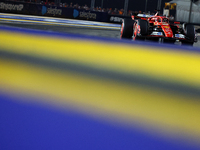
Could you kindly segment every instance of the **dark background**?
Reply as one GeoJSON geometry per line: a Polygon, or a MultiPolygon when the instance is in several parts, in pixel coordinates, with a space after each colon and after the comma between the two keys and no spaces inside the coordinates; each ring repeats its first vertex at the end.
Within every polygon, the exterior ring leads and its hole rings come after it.
{"type": "MultiPolygon", "coordinates": [[[[137,11],[143,11],[141,12],[145,11],[145,6],[146,0],[129,0],[129,5],[128,10],[137,11]]],[[[110,8],[114,9],[115,8],[119,9],[124,8],[124,1],[126,0],[103,0],[103,4],[103,8],[110,8]]],[[[78,3],[81,6],[87,4],[90,8],[91,2],[91,0],[61,0],[62,3],[66,2],[66,3],[70,4],[72,2],[74,4],[78,3]]],[[[158,0],[147,0],[147,11],[149,11],[154,12],[154,11],[157,7],[158,0]]],[[[95,0],[95,7],[101,7],[101,2],[102,0],[95,0]]],[[[167,2],[172,1],[170,0],[162,0],[162,4],[161,8],[163,8],[166,1],[167,2]]]]}

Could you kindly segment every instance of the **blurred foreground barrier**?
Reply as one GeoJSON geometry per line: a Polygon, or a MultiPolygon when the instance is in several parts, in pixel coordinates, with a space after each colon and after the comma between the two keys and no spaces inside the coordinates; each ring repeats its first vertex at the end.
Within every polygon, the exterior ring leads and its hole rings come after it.
{"type": "Polygon", "coordinates": [[[168,47],[163,47],[150,44],[140,43],[144,45],[132,42],[116,40],[93,38],[82,36],[68,35],[28,30],[23,30],[12,28],[0,27],[0,104],[0,149],[95,149],[181,149],[200,149],[200,127],[200,56],[199,49],[184,49],[168,47]]]}

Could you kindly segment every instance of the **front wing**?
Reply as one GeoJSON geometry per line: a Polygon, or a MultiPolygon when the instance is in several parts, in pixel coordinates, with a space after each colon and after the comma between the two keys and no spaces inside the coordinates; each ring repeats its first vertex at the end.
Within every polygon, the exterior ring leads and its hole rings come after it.
{"type": "Polygon", "coordinates": [[[147,39],[152,38],[152,39],[155,38],[160,38],[170,40],[187,41],[190,42],[197,42],[197,37],[194,38],[196,39],[192,40],[190,39],[185,36],[186,35],[180,34],[175,34],[174,37],[166,37],[165,34],[164,36],[162,32],[153,32],[153,33],[149,35],[145,35],[145,36],[140,34],[138,35],[137,36],[145,38],[149,38],[147,39]]]}

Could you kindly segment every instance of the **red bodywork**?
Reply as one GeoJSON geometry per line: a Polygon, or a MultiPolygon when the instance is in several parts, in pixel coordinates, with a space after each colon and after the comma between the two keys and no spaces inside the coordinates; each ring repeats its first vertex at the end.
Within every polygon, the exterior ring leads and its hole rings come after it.
{"type": "Polygon", "coordinates": [[[151,17],[147,19],[149,23],[153,23],[151,24],[158,26],[158,28],[161,27],[165,34],[165,37],[173,38],[173,33],[170,26],[169,21],[169,19],[163,16],[155,16],[151,17]]]}
{"type": "MultiPolygon", "coordinates": [[[[143,20],[147,20],[148,21],[150,25],[155,26],[157,26],[157,28],[161,28],[164,33],[164,35],[146,35],[150,37],[156,37],[154,36],[159,37],[174,38],[175,38],[171,28],[170,26],[169,19],[167,17],[163,16],[157,16],[157,14],[155,15],[147,18],[143,17],[138,17],[143,20]]],[[[138,32],[139,34],[140,29],[140,26],[135,24],[134,29],[134,34],[135,36],[138,32]]],[[[132,15],[132,19],[134,20],[134,18],[132,15]]],[[[175,39],[179,39],[181,38],[177,38],[175,39]]],[[[177,28],[179,28],[178,25],[177,28]]]]}
{"type": "Polygon", "coordinates": [[[121,38],[131,39],[136,40],[147,40],[158,41],[164,43],[174,43],[177,41],[181,42],[184,45],[193,45],[194,42],[197,42],[197,38],[194,26],[192,24],[186,23],[180,24],[180,22],[169,22],[168,18],[164,16],[158,16],[157,14],[153,16],[143,14],[139,14],[136,16],[131,16],[132,20],[128,18],[124,18],[122,23],[121,30],[121,38]]]}

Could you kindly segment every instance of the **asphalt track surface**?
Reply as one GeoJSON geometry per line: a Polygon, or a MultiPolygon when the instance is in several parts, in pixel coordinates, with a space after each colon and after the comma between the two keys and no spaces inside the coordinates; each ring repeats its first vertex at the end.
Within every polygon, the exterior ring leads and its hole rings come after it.
{"type": "Polygon", "coordinates": [[[96,29],[92,27],[74,27],[66,25],[58,25],[46,24],[30,23],[22,22],[18,23],[10,21],[0,21],[0,25],[3,25],[16,27],[32,29],[42,30],[51,31],[62,33],[70,33],[86,35],[94,36],[107,37],[116,38],[120,38],[120,30],[118,29],[96,29]]]}
{"type": "MultiPolygon", "coordinates": [[[[62,25],[44,24],[33,23],[23,22],[5,21],[1,20],[0,22],[0,26],[1,25],[23,28],[30,29],[43,30],[51,32],[51,31],[55,32],[64,33],[68,33],[79,34],[92,36],[105,37],[110,38],[114,38],[119,39],[120,37],[120,29],[99,29],[95,28],[88,26],[90,27],[78,27],[66,25],[62,25]]],[[[198,37],[198,42],[196,43],[194,43],[194,47],[200,47],[200,37],[198,37]]],[[[180,42],[176,42],[175,44],[180,45],[180,42]]]]}

